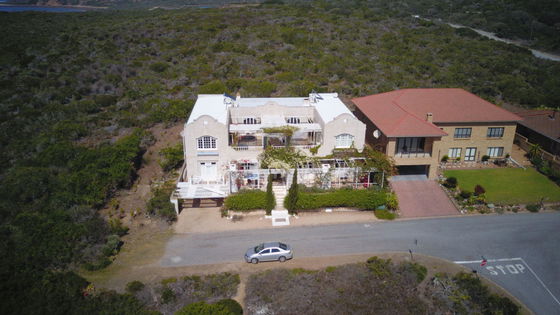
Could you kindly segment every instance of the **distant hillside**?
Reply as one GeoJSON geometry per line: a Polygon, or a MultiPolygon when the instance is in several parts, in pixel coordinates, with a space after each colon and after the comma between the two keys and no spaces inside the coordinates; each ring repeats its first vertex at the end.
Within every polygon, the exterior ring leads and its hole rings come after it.
{"type": "Polygon", "coordinates": [[[109,7],[117,9],[142,9],[158,7],[173,9],[182,8],[192,6],[200,6],[217,7],[225,5],[240,4],[255,4],[263,2],[262,0],[9,0],[10,3],[21,4],[50,5],[58,5],[62,6],[66,5],[70,6],[77,5],[109,7]]]}

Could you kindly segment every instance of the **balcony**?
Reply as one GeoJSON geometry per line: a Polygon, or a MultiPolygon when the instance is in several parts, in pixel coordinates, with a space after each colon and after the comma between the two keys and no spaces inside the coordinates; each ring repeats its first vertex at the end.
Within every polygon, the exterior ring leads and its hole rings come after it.
{"type": "Polygon", "coordinates": [[[397,152],[395,155],[396,158],[427,158],[431,157],[431,153],[429,152],[397,152]]]}

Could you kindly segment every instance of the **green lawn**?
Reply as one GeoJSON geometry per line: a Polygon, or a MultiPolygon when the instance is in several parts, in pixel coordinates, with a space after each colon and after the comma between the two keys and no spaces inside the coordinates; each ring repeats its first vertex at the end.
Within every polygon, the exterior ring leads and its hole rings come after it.
{"type": "Polygon", "coordinates": [[[472,192],[477,184],[482,186],[486,189],[487,202],[492,203],[510,204],[521,203],[534,203],[540,201],[542,197],[546,197],[545,202],[551,202],[560,201],[560,187],[543,175],[531,168],[525,170],[517,168],[503,168],[499,169],[471,170],[449,170],[444,172],[446,177],[456,177],[461,190],[467,190],[472,192]]]}

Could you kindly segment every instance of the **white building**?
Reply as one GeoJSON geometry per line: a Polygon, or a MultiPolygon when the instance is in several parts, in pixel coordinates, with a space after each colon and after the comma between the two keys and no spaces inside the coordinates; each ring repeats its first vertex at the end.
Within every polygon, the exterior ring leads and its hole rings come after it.
{"type": "MultiPolygon", "coordinates": [[[[316,150],[316,156],[325,156],[331,154],[333,149],[354,148],[362,151],[365,139],[365,124],[358,120],[339,98],[337,93],[313,93],[306,97],[256,98],[243,98],[238,94],[236,98],[226,95],[199,95],[182,133],[185,162],[174,198],[179,199],[212,198],[223,198],[240,184],[232,185],[231,171],[260,170],[258,157],[267,146],[282,147],[289,141],[284,134],[270,132],[267,128],[290,126],[297,128],[290,140],[290,145],[306,155],[311,155],[310,149],[316,150]]],[[[243,185],[250,184],[262,187],[264,175],[254,172],[244,179],[243,185]]],[[[177,206],[178,202],[172,200],[177,206]]]]}

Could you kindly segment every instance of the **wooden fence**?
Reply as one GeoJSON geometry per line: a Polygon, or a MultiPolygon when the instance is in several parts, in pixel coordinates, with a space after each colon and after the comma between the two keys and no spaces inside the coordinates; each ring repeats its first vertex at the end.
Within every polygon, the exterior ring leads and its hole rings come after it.
{"type": "MultiPolygon", "coordinates": [[[[560,171],[560,158],[556,155],[550,153],[542,149],[539,149],[539,153],[542,159],[547,161],[551,164],[549,165],[556,170],[560,171]]],[[[515,143],[522,149],[527,152],[530,152],[531,149],[534,144],[530,142],[527,138],[517,133],[516,134],[514,140],[515,143]]]]}

